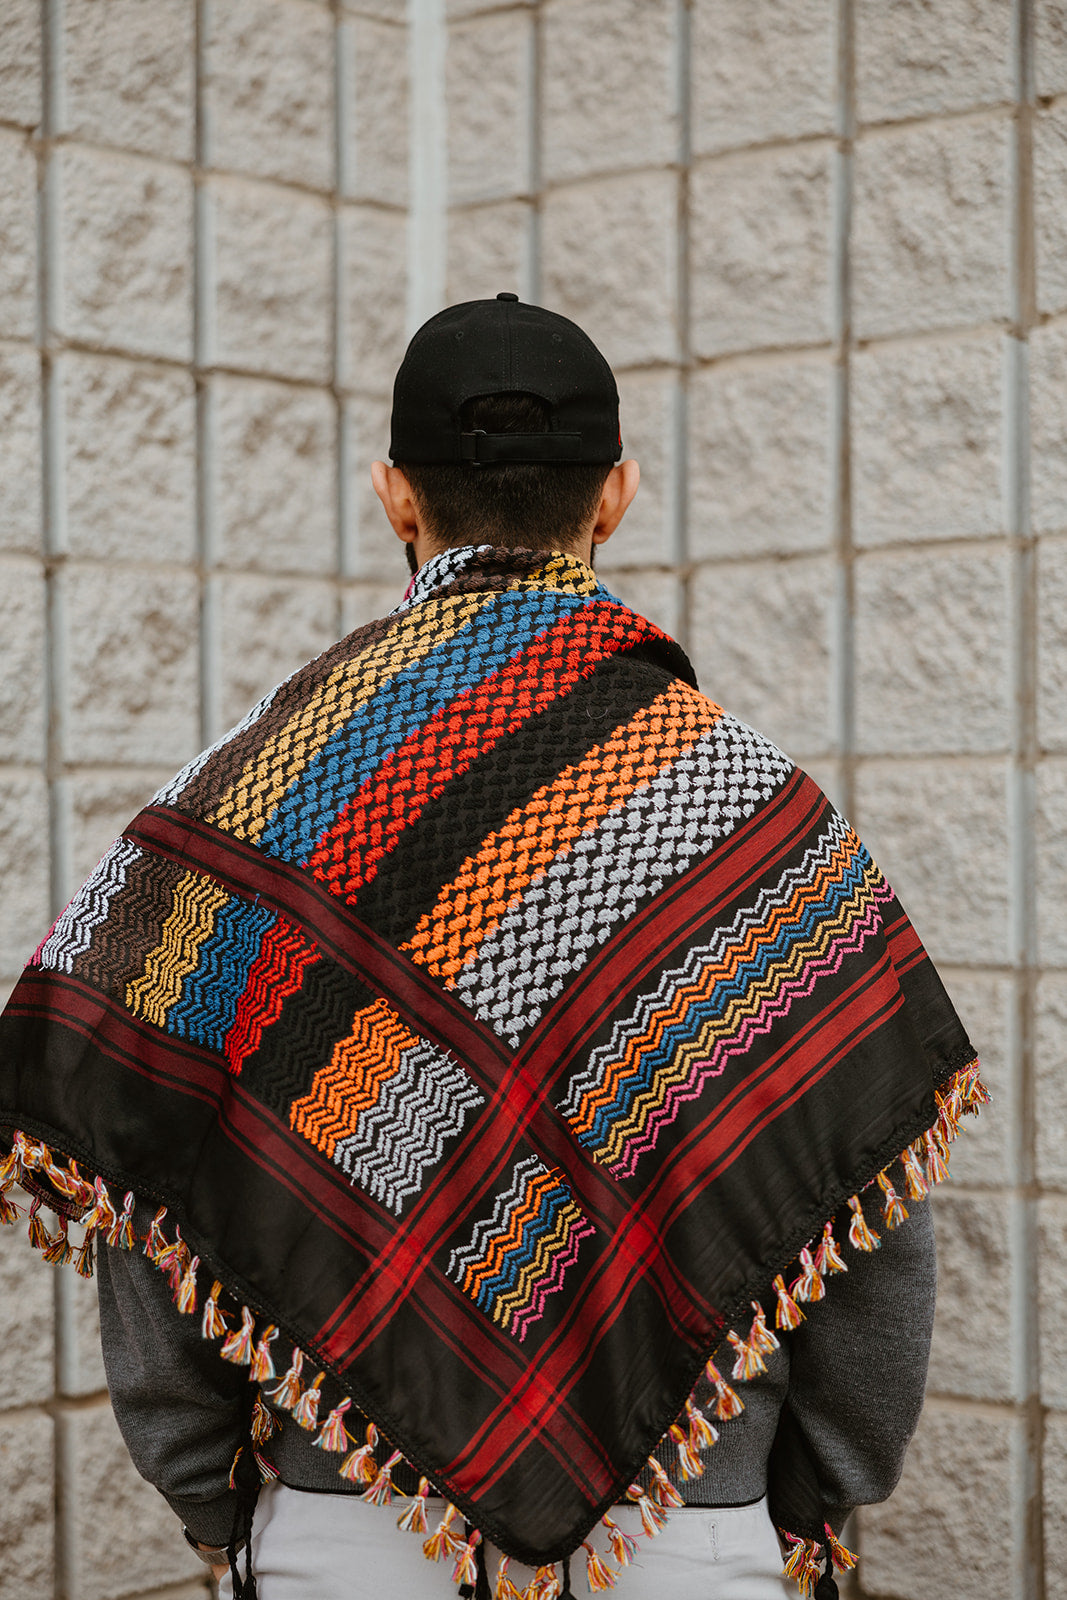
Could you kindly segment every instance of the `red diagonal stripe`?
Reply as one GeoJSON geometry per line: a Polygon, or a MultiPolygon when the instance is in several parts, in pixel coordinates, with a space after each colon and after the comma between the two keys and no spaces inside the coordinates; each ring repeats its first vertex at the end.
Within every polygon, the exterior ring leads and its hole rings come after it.
{"type": "Polygon", "coordinates": [[[259,1048],[264,1030],[278,1020],[285,999],[300,990],[306,968],[319,959],[319,955],[292,923],[279,916],[264,934],[259,953],[249,971],[247,983],[238,1003],[234,1021],[225,1038],[223,1049],[231,1074],[239,1075],[245,1059],[259,1048]]]}

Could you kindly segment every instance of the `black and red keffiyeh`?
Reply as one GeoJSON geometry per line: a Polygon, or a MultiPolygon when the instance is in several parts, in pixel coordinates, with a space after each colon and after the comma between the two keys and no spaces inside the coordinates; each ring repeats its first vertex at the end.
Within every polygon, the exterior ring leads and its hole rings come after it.
{"type": "MultiPolygon", "coordinates": [[[[851,1205],[851,1247],[864,1249],[940,1176],[959,1117],[984,1099],[971,1046],[907,917],[851,827],[781,751],[697,692],[685,655],[657,629],[612,598],[578,559],[479,548],[434,557],[395,613],[352,634],[288,680],[154,798],[113,845],[35,953],[0,1022],[0,1211],[10,1221],[16,1180],[55,1212],[52,1226],[35,1206],[30,1233],[49,1257],[89,1267],[93,1235],[132,1248],[134,1197],[159,1208],[143,1247],[172,1278],[178,1313],[197,1315],[225,1358],[247,1362],[271,1404],[292,1409],[347,1476],[387,1500],[392,1470],[403,1459],[509,1555],[538,1566],[567,1558],[653,1459],[693,1472],[715,1429],[689,1399],[706,1367],[727,1417],[769,1344],[846,1264],[829,1220],[851,1205]],[[366,1430],[388,1442],[372,1459],[366,1430]]],[[[810,1587],[828,1534],[815,1478],[785,1438],[771,1474],[773,1517],[795,1536],[791,1569],[810,1587]]],[[[656,1466],[641,1511],[653,1527],[672,1488],[656,1466]]]]}

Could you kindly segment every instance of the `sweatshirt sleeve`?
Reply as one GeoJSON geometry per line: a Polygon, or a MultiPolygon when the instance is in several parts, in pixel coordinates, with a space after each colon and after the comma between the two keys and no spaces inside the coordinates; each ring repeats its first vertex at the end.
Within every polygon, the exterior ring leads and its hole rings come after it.
{"type": "Polygon", "coordinates": [[[161,1492],[195,1539],[205,1544],[225,1545],[231,1535],[238,1497],[227,1485],[234,1458],[240,1444],[248,1394],[247,1370],[227,1363],[201,1338],[199,1315],[178,1316],[164,1275],[138,1250],[128,1252],[103,1247],[98,1251],[97,1272],[103,1356],[114,1415],[137,1470],[161,1492]]]}

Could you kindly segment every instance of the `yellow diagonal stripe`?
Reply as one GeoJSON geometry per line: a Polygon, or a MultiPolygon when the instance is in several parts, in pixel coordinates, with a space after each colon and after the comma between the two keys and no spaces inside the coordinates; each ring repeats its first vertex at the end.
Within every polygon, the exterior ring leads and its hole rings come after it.
{"type": "Polygon", "coordinates": [[[210,879],[194,872],[186,872],[175,887],[172,910],[163,925],[159,943],[147,956],[142,976],[127,983],[126,1004],[131,1013],[159,1027],[165,1026],[168,1010],[179,998],[184,980],[197,966],[202,945],[214,930],[217,913],[230,897],[226,890],[210,879]]]}

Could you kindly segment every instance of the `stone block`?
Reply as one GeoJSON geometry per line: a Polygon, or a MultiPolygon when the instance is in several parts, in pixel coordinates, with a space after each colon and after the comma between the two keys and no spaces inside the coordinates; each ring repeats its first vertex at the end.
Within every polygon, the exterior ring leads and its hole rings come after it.
{"type": "Polygon", "coordinates": [[[407,24],[409,10],[409,0],[340,0],[343,9],[353,14],[398,24],[407,24]]]}
{"type": "Polygon", "coordinates": [[[604,574],[602,580],[609,591],[638,614],[649,619],[673,638],[678,639],[683,632],[684,598],[681,581],[677,573],[665,568],[646,567],[642,568],[629,568],[604,574]]]}
{"type": "Polygon", "coordinates": [[[1002,1575],[1004,1592],[1023,1530],[1014,1526],[1017,1492],[1013,1477],[1014,1461],[1026,1451],[1020,1423],[1009,1416],[957,1409],[932,1401],[924,1411],[895,1493],[884,1505],[860,1508],[858,1518],[863,1594],[875,1597],[905,1597],[935,1594],[942,1600],[973,1600],[987,1591],[991,1571],[1002,1575]]]}
{"type": "Polygon", "coordinates": [[[233,178],[215,178],[210,184],[215,250],[215,316],[213,360],[223,365],[274,375],[327,383],[332,375],[332,303],[333,215],[327,201],[264,184],[233,178]]]}
{"type": "Polygon", "coordinates": [[[335,569],[338,548],[336,463],[338,419],[335,400],[328,392],[221,375],[212,382],[218,551],[222,565],[304,573],[325,573],[335,569]]]}
{"type": "Polygon", "coordinates": [[[503,288],[518,293],[523,300],[528,300],[532,292],[531,258],[532,254],[532,207],[524,201],[504,201],[451,212],[449,219],[446,300],[451,304],[474,298],[491,298],[503,288]]]}
{"type": "Polygon", "coordinates": [[[642,471],[638,494],[609,542],[597,550],[597,565],[606,572],[618,567],[641,567],[653,563],[668,564],[677,559],[675,519],[677,498],[676,459],[680,398],[675,377],[670,372],[652,370],[625,374],[619,380],[623,458],[636,458],[642,471]]]}
{"type": "Polygon", "coordinates": [[[1067,1547],[1067,1415],[1051,1411],[1043,1419],[1042,1447],[1043,1527],[1045,1600],[1067,1600],[1067,1561],[1063,1558],[1067,1547]]]}
{"type": "Polygon", "coordinates": [[[1067,1355],[1060,1335],[1067,1312],[1067,1201],[1061,1197],[1044,1197],[1038,1201],[1038,1238],[1036,1272],[1041,1356],[1041,1398],[1044,1404],[1062,1411],[1067,1409],[1067,1355]]]}
{"type": "Polygon", "coordinates": [[[994,1100],[978,1117],[966,1119],[964,1135],[953,1144],[950,1161],[952,1185],[961,1184],[983,1187],[1011,1184],[1017,1180],[1016,1123],[1018,1111],[1016,1062],[1017,1038],[1015,990],[1012,978],[999,975],[941,968],[940,974],[981,1061],[982,1078],[994,1100]]]}
{"type": "Polygon", "coordinates": [[[343,424],[346,436],[346,447],[343,458],[347,464],[345,495],[347,513],[342,532],[343,571],[346,577],[365,581],[397,584],[394,605],[399,599],[408,577],[404,552],[371,485],[370,468],[372,461],[387,459],[390,431],[390,402],[385,398],[356,396],[347,403],[343,424]]]}
{"type": "Polygon", "coordinates": [[[908,541],[989,536],[1002,530],[1001,455],[1003,345],[997,335],[874,345],[855,353],[851,363],[850,420],[852,439],[852,507],[854,538],[860,546],[908,541]]]}
{"type": "Polygon", "coordinates": [[[51,1600],[54,1594],[53,1453],[53,1425],[48,1415],[29,1413],[0,1427],[0,1547],[5,1555],[0,1570],[0,1600],[51,1600]]]}
{"type": "Polygon", "coordinates": [[[1039,541],[1037,562],[1038,602],[1037,646],[1038,650],[1037,696],[1038,740],[1043,749],[1067,750],[1067,539],[1045,538],[1039,541]]]}
{"type": "Polygon", "coordinates": [[[1034,214],[1037,304],[1040,311],[1054,313],[1067,309],[1067,220],[1064,215],[1063,196],[1067,178],[1067,106],[1060,104],[1036,114],[1033,128],[1034,196],[1034,214]]]}
{"type": "Polygon", "coordinates": [[[898,894],[935,962],[1000,965],[1010,959],[1009,918],[1010,834],[1008,816],[1008,765],[996,760],[930,758],[906,761],[864,760],[857,765],[855,810],[858,830],[898,894]]]}
{"type": "Polygon", "coordinates": [[[742,8],[733,0],[704,0],[692,9],[692,137],[694,154],[709,154],[732,147],[834,132],[837,64],[836,18],[834,0],[747,0],[742,8]]]}
{"type": "Polygon", "coordinates": [[[70,881],[63,886],[63,899],[68,900],[85,880],[109,846],[153,795],[173,775],[174,766],[138,772],[120,768],[70,774],[66,780],[67,841],[70,866],[70,881]]]}
{"type": "Polygon", "coordinates": [[[56,1274],[58,1373],[58,1388],[63,1395],[79,1397],[106,1392],[107,1384],[101,1349],[99,1306],[96,1284],[68,1270],[56,1274]]]}
{"type": "Polygon", "coordinates": [[[0,549],[29,552],[40,550],[42,540],[40,359],[35,350],[20,345],[0,345],[0,435],[3,439],[3,470],[0,474],[0,549]]]}
{"type": "Polygon", "coordinates": [[[1038,981],[1036,1000],[1035,1077],[1035,1149],[1037,1178],[1043,1186],[1067,1191],[1067,977],[1060,973],[1045,973],[1038,981]]]}
{"type": "Polygon", "coordinates": [[[831,612],[835,582],[829,560],[819,557],[802,557],[787,561],[762,560],[698,567],[690,584],[690,651],[703,691],[799,758],[827,754],[834,740],[831,644],[831,612]]]}
{"type": "MultiPolygon", "coordinates": [[[[2,1417],[2,1409],[10,1405],[24,1407],[51,1399],[54,1386],[53,1302],[56,1273],[42,1262],[40,1254],[30,1247],[23,1220],[13,1226],[0,1226],[0,1332],[9,1378],[0,1407],[0,1440],[9,1425],[2,1417]]],[[[24,1195],[17,1195],[25,1213],[24,1195]]]]}
{"type": "Polygon", "coordinates": [[[207,9],[204,83],[207,155],[210,166],[326,189],[333,179],[333,121],[334,117],[333,20],[328,10],[307,0],[215,0],[207,9]]]}
{"type": "Polygon", "coordinates": [[[1030,341],[1031,518],[1034,531],[1041,533],[1067,530],[1067,393],[1063,381],[1067,351],[1067,328],[1060,323],[1034,328],[1030,341]]]}
{"type": "Polygon", "coordinates": [[[856,145],[853,238],[853,329],[858,338],[960,325],[1008,315],[1011,240],[1009,170],[1012,128],[1006,115],[990,114],[973,118],[930,123],[865,135],[856,145]]]}
{"type": "Polygon", "coordinates": [[[1033,16],[1034,48],[1034,73],[1037,92],[1044,97],[1067,91],[1067,4],[1062,0],[1035,0],[1033,16]]]}
{"type": "Polygon", "coordinates": [[[393,380],[406,346],[407,219],[403,213],[384,211],[370,206],[352,205],[343,209],[340,222],[342,336],[340,357],[343,381],[347,387],[361,392],[391,394],[393,380]]]}
{"type": "Polygon", "coordinates": [[[673,173],[659,171],[605,178],[552,191],[545,196],[542,215],[542,301],[575,320],[590,334],[614,368],[674,360],[677,349],[677,179],[673,173]]]}
{"type": "MultiPolygon", "coordinates": [[[[445,13],[448,18],[459,17],[499,9],[500,0],[445,0],[445,13]]],[[[517,8],[522,6],[536,7],[541,0],[508,0],[517,8]]],[[[381,5],[393,4],[402,7],[406,0],[372,0],[372,4],[381,5]]],[[[365,5],[367,0],[345,0],[346,4],[365,5]]]]}
{"type": "Polygon", "coordinates": [[[341,635],[344,636],[386,615],[398,604],[402,591],[399,584],[353,583],[344,586],[341,595],[341,635]]]}
{"type": "Polygon", "coordinates": [[[0,127],[0,237],[5,242],[0,257],[0,337],[35,338],[37,322],[36,279],[37,267],[36,248],[37,170],[34,155],[25,135],[0,127]]]}
{"type": "Polygon", "coordinates": [[[1036,868],[1039,963],[1043,965],[1067,966],[1067,758],[1047,758],[1038,765],[1036,780],[1036,868]]]}
{"type": "Polygon", "coordinates": [[[236,723],[264,694],[335,641],[340,631],[336,591],[331,583],[247,576],[228,576],[218,580],[219,595],[222,717],[226,728],[236,723]]]}
{"type": "Polygon", "coordinates": [[[3,108],[3,120],[29,128],[36,127],[41,117],[42,51],[41,28],[41,10],[37,0],[7,0],[0,38],[0,104],[3,108]]]}
{"type": "Polygon", "coordinates": [[[862,754],[1009,751],[1015,705],[1012,688],[1012,566],[1009,551],[953,547],[952,551],[911,550],[864,555],[855,563],[855,709],[858,749],[862,754]]]}
{"type": "Polygon", "coordinates": [[[110,560],[188,562],[196,556],[196,398],[192,375],[175,369],[70,352],[57,359],[54,371],[63,405],[66,548],[73,554],[110,560]]]}
{"type": "Polygon", "coordinates": [[[57,299],[58,332],[76,339],[140,355],[155,355],[188,362],[192,352],[192,182],[188,173],[144,158],[72,145],[63,147],[55,156],[61,208],[61,289],[57,299]]]}
{"type": "Polygon", "coordinates": [[[676,81],[675,5],[672,0],[548,0],[542,7],[541,33],[542,65],[542,172],[549,184],[567,182],[597,173],[666,165],[678,160],[680,130],[676,81]]]}
{"type": "Polygon", "coordinates": [[[345,141],[343,190],[349,198],[404,204],[408,190],[409,132],[409,106],[408,43],[406,29],[366,18],[354,16],[343,23],[339,46],[343,53],[346,102],[341,121],[345,141]]]}
{"type": "Polygon", "coordinates": [[[45,685],[47,677],[45,622],[46,598],[43,572],[39,562],[24,558],[0,560],[0,760],[27,765],[45,760],[46,722],[45,685]]]}
{"type": "Polygon", "coordinates": [[[821,343],[831,338],[831,185],[833,146],[817,142],[767,151],[745,152],[696,163],[690,179],[690,243],[691,339],[696,354],[705,358],[748,349],[821,343]]]}
{"type": "Polygon", "coordinates": [[[529,101],[532,78],[533,27],[530,12],[519,10],[466,20],[449,28],[446,61],[446,96],[448,127],[448,195],[453,205],[525,194],[531,189],[530,140],[532,124],[529,101]]]}
{"type": "Polygon", "coordinates": [[[0,898],[0,973],[10,976],[18,975],[49,927],[49,817],[48,792],[43,773],[0,771],[0,880],[3,884],[3,894],[0,898]]]}
{"type": "MultiPolygon", "coordinates": [[[[1020,1203],[1003,1194],[959,1194],[950,1185],[938,1190],[934,1203],[938,1266],[938,1296],[928,1381],[928,1393],[993,1401],[1015,1399],[1011,1355],[1013,1343],[1013,1207],[1020,1203]]],[[[972,1131],[968,1124],[958,1143],[964,1144],[972,1131]]]]}
{"type": "Polygon", "coordinates": [[[857,115],[865,123],[921,116],[1007,102],[1013,98],[1013,49],[1011,9],[999,0],[949,0],[933,5],[924,0],[858,0],[855,19],[856,83],[857,115]]]}
{"type": "Polygon", "coordinates": [[[726,362],[693,374],[689,390],[689,554],[694,558],[783,554],[827,548],[833,539],[832,424],[836,368],[823,356],[789,361],[777,360],[741,365],[726,362]]]}
{"type": "Polygon", "coordinates": [[[191,757],[199,746],[198,628],[199,599],[196,575],[190,572],[70,564],[62,575],[62,595],[67,627],[68,760],[81,763],[156,763],[175,768],[191,757]]]}
{"type": "Polygon", "coordinates": [[[136,1474],[109,1408],[105,1405],[72,1411],[61,1416],[59,1445],[63,1467],[59,1524],[69,1557],[71,1591],[82,1600],[111,1600],[201,1576],[204,1567],[184,1542],[179,1522],[154,1488],[136,1474]]]}
{"type": "Polygon", "coordinates": [[[154,0],[150,7],[137,0],[65,0],[63,11],[63,76],[62,117],[64,131],[87,140],[177,161],[192,161],[195,137],[195,7],[186,0],[154,0]]]}

